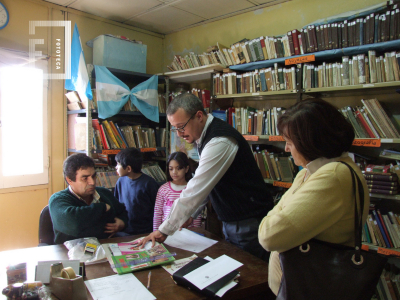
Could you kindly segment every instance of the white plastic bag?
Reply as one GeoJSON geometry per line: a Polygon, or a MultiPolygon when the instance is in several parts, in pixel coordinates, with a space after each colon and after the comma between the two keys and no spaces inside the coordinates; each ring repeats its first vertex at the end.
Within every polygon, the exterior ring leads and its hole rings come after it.
{"type": "Polygon", "coordinates": [[[70,260],[80,260],[80,262],[90,263],[99,262],[106,259],[106,255],[103,246],[99,242],[97,238],[93,237],[89,237],[87,238],[81,238],[64,242],[64,244],[68,250],[68,256],[70,260]],[[92,244],[97,246],[96,252],[92,253],[85,253],[85,248],[87,243],[92,244]]]}

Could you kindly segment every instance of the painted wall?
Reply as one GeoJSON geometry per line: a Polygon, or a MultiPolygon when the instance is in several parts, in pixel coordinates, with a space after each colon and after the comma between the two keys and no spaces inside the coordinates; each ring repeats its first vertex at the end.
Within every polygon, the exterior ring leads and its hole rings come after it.
{"type": "MultiPolygon", "coordinates": [[[[74,11],[65,13],[60,7],[37,0],[1,0],[9,12],[10,16],[10,21],[7,27],[0,31],[0,47],[28,51],[29,38],[43,38],[45,43],[35,49],[52,56],[49,61],[51,69],[55,69],[56,47],[56,38],[63,38],[63,30],[59,28],[46,28],[37,29],[35,36],[29,35],[29,20],[71,20],[72,30],[75,22],[78,26],[85,56],[86,63],[92,63],[92,49],[87,46],[85,42],[102,34],[123,35],[131,39],[141,40],[147,47],[147,73],[158,73],[162,71],[163,59],[162,51],[163,47],[163,36],[140,30],[136,30],[133,26],[120,25],[115,22],[74,11]]],[[[64,80],[49,80],[48,104],[50,172],[49,184],[47,185],[0,190],[0,251],[21,248],[38,246],[38,223],[41,210],[46,205],[51,194],[65,188],[62,173],[62,163],[66,155],[65,151],[66,139],[65,133],[66,123],[65,119],[66,109],[64,102],[64,80]]],[[[15,112],[16,118],[19,113],[15,112]]],[[[29,121],[34,121],[34,117],[29,121]]]]}
{"type": "Polygon", "coordinates": [[[173,59],[173,55],[185,55],[189,52],[193,52],[199,54],[206,51],[207,47],[218,43],[228,47],[232,44],[244,38],[251,39],[262,36],[271,36],[284,34],[290,30],[298,29],[319,19],[339,14],[348,11],[360,9],[383,2],[382,0],[338,0],[334,1],[324,0],[293,0],[284,3],[214,22],[167,35],[165,39],[165,59],[164,72],[169,71],[166,67],[173,59]]]}

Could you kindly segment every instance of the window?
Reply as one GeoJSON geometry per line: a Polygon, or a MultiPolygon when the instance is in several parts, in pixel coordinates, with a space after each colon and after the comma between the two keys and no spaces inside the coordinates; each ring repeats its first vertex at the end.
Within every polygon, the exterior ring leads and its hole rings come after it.
{"type": "Polygon", "coordinates": [[[0,68],[0,188],[7,188],[43,184],[48,184],[48,152],[47,129],[47,80],[43,80],[43,72],[46,68],[9,65],[5,66],[3,64],[0,68]]]}

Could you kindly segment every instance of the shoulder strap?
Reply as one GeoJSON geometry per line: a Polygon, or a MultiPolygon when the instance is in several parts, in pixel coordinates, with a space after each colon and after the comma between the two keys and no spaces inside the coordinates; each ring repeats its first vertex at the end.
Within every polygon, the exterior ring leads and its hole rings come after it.
{"type": "Polygon", "coordinates": [[[352,167],[343,161],[339,161],[348,167],[350,171],[352,178],[352,185],[353,193],[355,201],[355,215],[354,222],[355,232],[354,230],[355,238],[355,248],[356,252],[355,259],[356,261],[360,261],[361,251],[361,246],[362,224],[362,220],[364,205],[364,189],[361,181],[357,174],[352,167]],[[360,204],[360,208],[358,209],[357,201],[357,197],[356,192],[358,186],[358,195],[360,204]]]}

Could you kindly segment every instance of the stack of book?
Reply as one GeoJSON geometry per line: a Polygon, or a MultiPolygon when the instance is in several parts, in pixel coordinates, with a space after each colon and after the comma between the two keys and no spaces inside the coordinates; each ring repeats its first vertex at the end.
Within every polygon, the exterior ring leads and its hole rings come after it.
{"type": "Polygon", "coordinates": [[[247,135],[280,135],[276,126],[279,116],[285,112],[285,108],[279,107],[274,107],[270,109],[257,109],[250,107],[231,107],[226,110],[213,110],[212,115],[223,120],[228,122],[232,126],[236,129],[242,134],[247,135]]]}
{"type": "Polygon", "coordinates": [[[276,63],[273,68],[265,68],[241,74],[235,72],[227,73],[218,73],[213,75],[213,83],[215,94],[218,95],[232,94],[249,93],[286,90],[296,90],[296,74],[295,67],[285,68],[280,67],[276,63]]]}
{"type": "Polygon", "coordinates": [[[195,68],[208,65],[217,64],[221,64],[225,66],[229,64],[223,51],[227,51],[226,47],[220,46],[218,43],[216,46],[212,46],[208,48],[206,52],[198,55],[193,52],[189,52],[189,54],[184,56],[179,55],[175,55],[173,60],[170,65],[166,66],[172,71],[177,71],[195,68]]]}
{"type": "Polygon", "coordinates": [[[164,173],[158,164],[154,163],[144,163],[142,167],[142,173],[146,174],[151,177],[155,179],[157,182],[161,183],[165,183],[167,180],[166,174],[164,173]]]}
{"type": "Polygon", "coordinates": [[[367,221],[363,229],[363,241],[368,243],[379,247],[390,248],[400,248],[400,220],[398,215],[391,212],[385,215],[381,214],[380,210],[373,207],[370,211],[370,213],[367,218],[367,221]]]}
{"type": "MultiPolygon", "coordinates": [[[[396,300],[400,299],[400,269],[394,264],[388,263],[385,267],[382,273],[378,282],[377,289],[377,296],[376,294],[378,300],[382,300],[389,299],[396,300]]],[[[375,299],[377,298],[372,298],[375,299]]]]}
{"type": "Polygon", "coordinates": [[[253,154],[259,168],[264,179],[268,179],[281,181],[288,182],[292,182],[298,171],[298,167],[294,163],[293,156],[283,156],[283,154],[279,154],[266,151],[265,149],[261,151],[254,151],[253,154]]]}
{"type": "Polygon", "coordinates": [[[368,55],[362,54],[352,56],[354,57],[343,56],[341,62],[328,63],[324,62],[320,65],[308,64],[304,64],[303,71],[303,79],[302,86],[307,89],[312,88],[333,87],[353,85],[375,83],[398,81],[400,80],[400,71],[399,67],[400,53],[392,52],[387,52],[382,55],[378,56],[374,50],[369,50],[368,55]]]}
{"type": "Polygon", "coordinates": [[[370,171],[366,171],[363,173],[368,185],[369,191],[370,193],[383,194],[395,195],[399,193],[399,181],[397,173],[388,172],[384,172],[385,168],[381,166],[368,165],[366,170],[372,170],[370,171]]]}
{"type": "Polygon", "coordinates": [[[344,115],[353,126],[355,132],[356,138],[400,138],[400,135],[397,129],[377,99],[362,100],[361,101],[364,106],[357,106],[353,108],[349,106],[341,108],[339,111],[344,115]]]}
{"type": "Polygon", "coordinates": [[[115,124],[111,121],[104,120],[100,123],[98,119],[92,119],[92,124],[94,136],[93,143],[95,150],[112,149],[122,149],[131,147],[138,148],[148,148],[165,147],[166,143],[166,128],[152,128],[139,125],[127,125],[119,126],[116,122],[115,124]]]}

